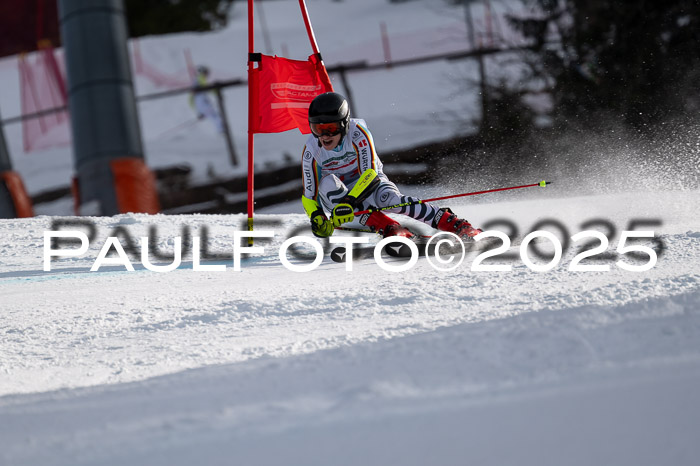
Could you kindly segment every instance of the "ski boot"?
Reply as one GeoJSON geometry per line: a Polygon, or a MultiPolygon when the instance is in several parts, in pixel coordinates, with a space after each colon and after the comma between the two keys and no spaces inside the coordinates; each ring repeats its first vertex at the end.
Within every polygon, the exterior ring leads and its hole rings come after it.
{"type": "Polygon", "coordinates": [[[464,239],[472,240],[472,238],[482,232],[482,230],[475,228],[467,221],[459,218],[448,208],[441,208],[436,214],[432,226],[439,230],[453,233],[464,239]]]}
{"type": "Polygon", "coordinates": [[[401,236],[410,239],[415,239],[416,235],[382,212],[373,212],[366,216],[363,216],[359,222],[368,227],[374,231],[380,234],[385,238],[391,236],[401,236]]]}
{"type": "MultiPolygon", "coordinates": [[[[381,234],[384,238],[403,237],[415,242],[418,239],[416,235],[382,212],[374,212],[367,216],[362,218],[360,222],[374,231],[381,234]]],[[[385,246],[383,251],[390,256],[404,258],[411,257],[411,249],[407,244],[392,241],[385,246]]]]}

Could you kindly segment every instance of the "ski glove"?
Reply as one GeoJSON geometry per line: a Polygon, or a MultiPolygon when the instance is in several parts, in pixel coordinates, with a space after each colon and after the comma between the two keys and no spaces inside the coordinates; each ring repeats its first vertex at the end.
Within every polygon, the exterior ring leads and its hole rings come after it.
{"type": "Polygon", "coordinates": [[[332,215],[332,222],[334,227],[339,227],[343,224],[352,221],[354,218],[354,211],[353,207],[349,204],[345,203],[341,203],[336,206],[333,210],[332,215]]]}
{"type": "Polygon", "coordinates": [[[332,235],[334,231],[333,222],[327,218],[318,202],[314,200],[302,195],[302,203],[305,210],[311,221],[311,228],[314,235],[321,238],[326,238],[332,235]]]}
{"type": "Polygon", "coordinates": [[[333,234],[334,230],[334,226],[332,221],[328,220],[324,213],[320,210],[318,210],[311,215],[311,225],[312,233],[317,237],[321,238],[325,238],[329,237],[333,234]]]}

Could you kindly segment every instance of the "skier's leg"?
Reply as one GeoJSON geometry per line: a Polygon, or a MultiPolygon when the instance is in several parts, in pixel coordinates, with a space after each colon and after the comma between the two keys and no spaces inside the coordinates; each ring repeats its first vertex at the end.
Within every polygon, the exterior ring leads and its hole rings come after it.
{"type": "Polygon", "coordinates": [[[214,124],[219,134],[224,132],[223,124],[221,118],[208,97],[203,93],[198,93],[195,97],[195,106],[198,113],[210,119],[214,124]]]}
{"type": "Polygon", "coordinates": [[[450,232],[462,237],[472,238],[482,232],[482,230],[475,228],[467,221],[458,217],[448,208],[441,208],[435,216],[433,223],[433,227],[442,231],[450,232]]]}
{"type": "MultiPolygon", "coordinates": [[[[396,185],[385,177],[383,177],[382,181],[376,189],[372,196],[364,202],[368,205],[373,205],[377,207],[383,207],[403,203],[418,202],[417,198],[406,196],[401,193],[396,185]]],[[[421,203],[388,210],[384,212],[403,214],[432,226],[432,222],[439,209],[429,204],[421,203]]]]}
{"type": "MultiPolygon", "coordinates": [[[[383,235],[384,237],[393,236],[403,236],[409,238],[415,238],[415,234],[403,227],[398,222],[382,212],[375,212],[360,216],[360,223],[383,235]]],[[[380,175],[381,182],[370,196],[365,199],[362,204],[362,208],[366,209],[370,207],[383,207],[401,202],[401,195],[397,187],[384,176],[380,175]]],[[[401,213],[400,209],[393,209],[388,212],[401,213]]]]}
{"type": "MultiPolygon", "coordinates": [[[[472,227],[470,223],[465,220],[458,218],[449,208],[438,208],[429,203],[421,203],[388,210],[387,212],[397,213],[409,216],[439,230],[451,232],[460,236],[473,237],[482,231],[472,227]]],[[[401,194],[396,185],[384,177],[381,184],[377,188],[372,198],[368,199],[369,203],[374,202],[377,207],[381,207],[403,203],[417,202],[418,199],[401,194]]]]}
{"type": "Polygon", "coordinates": [[[403,236],[409,238],[413,238],[416,236],[411,231],[401,226],[400,223],[390,217],[382,212],[373,212],[370,214],[365,214],[360,217],[360,223],[385,237],[392,236],[403,236]]]}
{"type": "Polygon", "coordinates": [[[211,105],[208,99],[204,93],[200,92],[194,95],[194,102],[195,108],[198,114],[207,117],[211,110],[211,105]]]}
{"type": "MultiPolygon", "coordinates": [[[[319,202],[328,215],[338,203],[346,201],[350,189],[336,175],[327,175],[319,182],[319,194],[318,198],[319,202]]],[[[373,212],[375,213],[362,215],[359,220],[361,224],[386,237],[399,234],[402,236],[413,237],[414,235],[407,230],[401,228],[400,224],[388,216],[381,212],[373,212]]],[[[365,209],[368,205],[363,203],[365,209]]]]}
{"type": "Polygon", "coordinates": [[[318,190],[319,194],[318,198],[321,205],[328,214],[330,214],[335,206],[342,201],[349,191],[348,187],[335,175],[327,175],[321,179],[318,190]]]}

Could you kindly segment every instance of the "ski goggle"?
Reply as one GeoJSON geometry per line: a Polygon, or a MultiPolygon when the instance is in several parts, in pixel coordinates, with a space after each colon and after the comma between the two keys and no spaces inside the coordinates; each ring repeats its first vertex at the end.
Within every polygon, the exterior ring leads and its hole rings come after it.
{"type": "Polygon", "coordinates": [[[313,134],[317,137],[319,137],[323,135],[334,136],[341,133],[342,127],[340,122],[332,122],[330,123],[310,123],[310,128],[313,134]]]}

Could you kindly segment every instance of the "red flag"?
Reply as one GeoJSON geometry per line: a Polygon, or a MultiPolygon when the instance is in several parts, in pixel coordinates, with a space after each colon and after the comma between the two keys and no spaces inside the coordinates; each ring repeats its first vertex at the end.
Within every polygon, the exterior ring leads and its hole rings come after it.
{"type": "Polygon", "coordinates": [[[307,61],[292,60],[280,57],[263,55],[258,68],[253,69],[252,80],[252,120],[250,121],[252,132],[257,133],[268,133],[281,132],[296,128],[305,134],[311,133],[308,122],[308,108],[311,101],[319,94],[333,90],[328,73],[317,55],[311,55],[307,61]]]}

